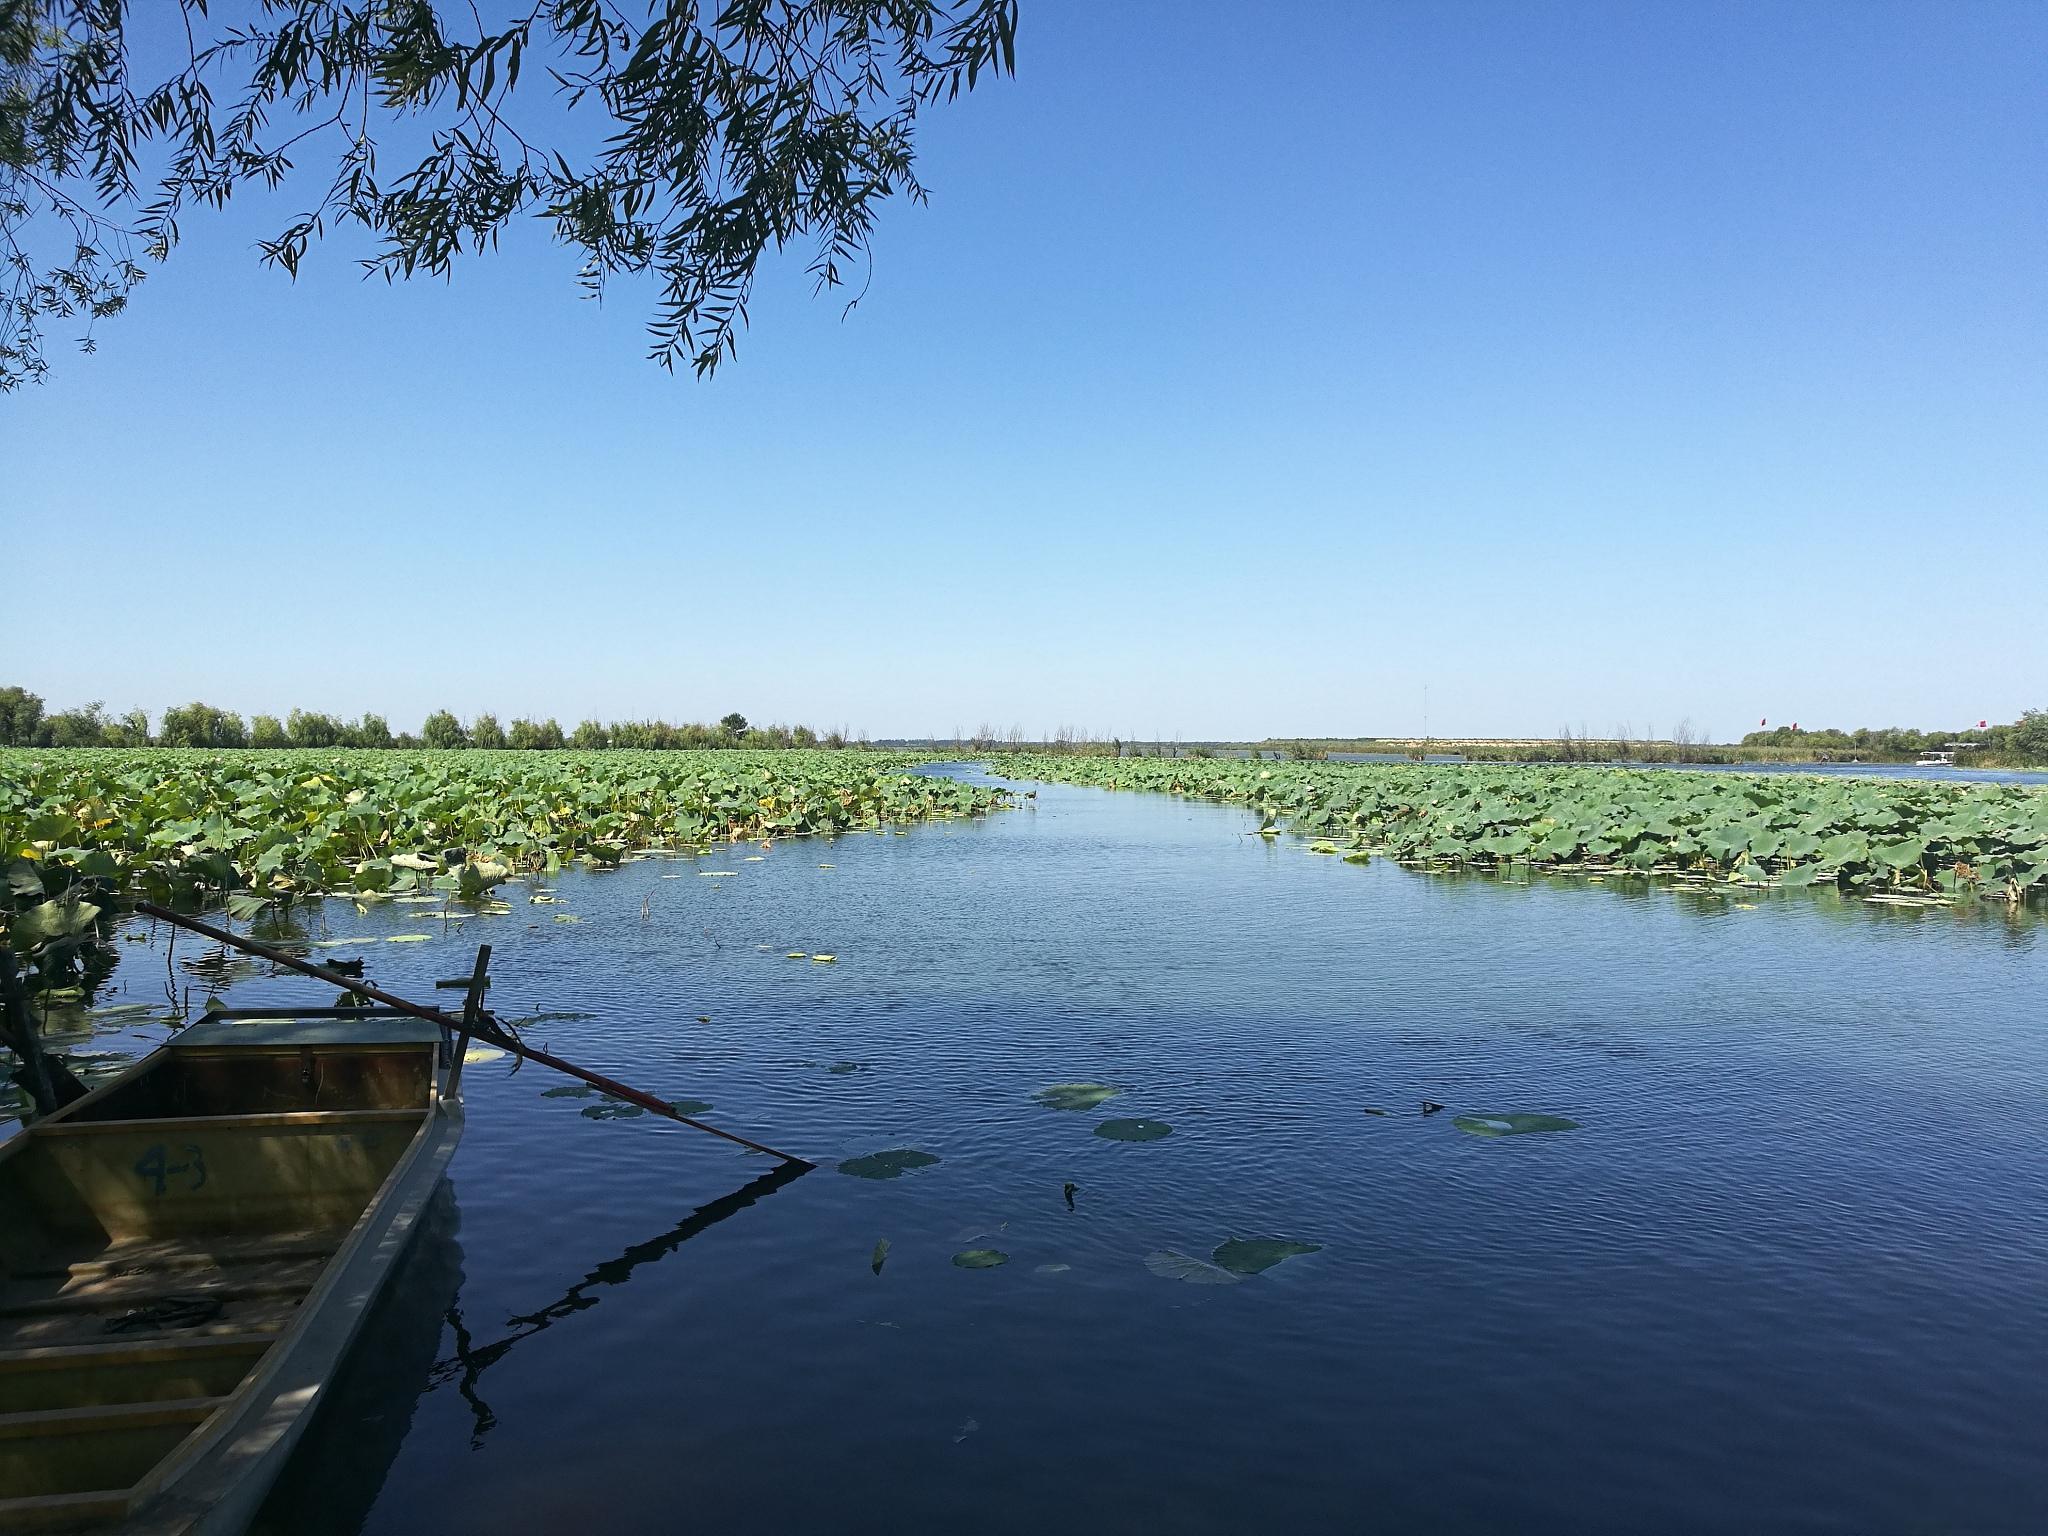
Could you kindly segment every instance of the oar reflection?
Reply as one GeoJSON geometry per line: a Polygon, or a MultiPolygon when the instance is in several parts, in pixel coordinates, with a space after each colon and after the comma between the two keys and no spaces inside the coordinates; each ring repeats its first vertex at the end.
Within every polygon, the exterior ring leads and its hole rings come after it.
{"type": "Polygon", "coordinates": [[[470,1407],[474,1421],[471,1446],[477,1448],[498,1419],[477,1390],[481,1374],[522,1341],[601,1301],[600,1288],[624,1284],[638,1268],[657,1261],[714,1225],[759,1201],[812,1170],[802,1162],[783,1162],[732,1193],[697,1208],[668,1232],[629,1247],[613,1258],[598,1264],[559,1298],[534,1312],[507,1319],[510,1332],[487,1344],[477,1345],[462,1318],[459,1304],[450,1305],[446,1319],[454,1337],[455,1354],[435,1364],[429,1379],[433,1387],[453,1383],[470,1407]]]}

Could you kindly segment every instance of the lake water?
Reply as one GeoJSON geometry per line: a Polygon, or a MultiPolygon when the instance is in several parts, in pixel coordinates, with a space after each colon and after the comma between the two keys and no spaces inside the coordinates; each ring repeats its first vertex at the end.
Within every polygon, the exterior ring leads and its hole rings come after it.
{"type": "MultiPolygon", "coordinates": [[[[2048,928],[2037,913],[1887,909],[1793,892],[1742,903],[1614,882],[1436,877],[1311,855],[1233,808],[1051,785],[987,822],[563,874],[555,906],[526,903],[426,944],[366,946],[375,980],[417,995],[491,941],[499,1013],[590,1012],[529,1027],[529,1038],[826,1165],[778,1184],[767,1160],[671,1124],[586,1118],[541,1069],[469,1068],[470,1124],[442,1210],[264,1516],[270,1533],[600,1530],[872,1531],[2037,1532],[2047,1505],[2048,1050],[2042,1035],[2048,928]],[[1321,1245],[1239,1284],[1193,1284],[1147,1265],[1259,1236],[1321,1245]],[[1579,1130],[1481,1139],[1452,1121],[1478,1111],[1568,1115],[1579,1130]],[[888,1182],[842,1176],[837,1159],[907,1146],[942,1160],[888,1182]],[[1128,1090],[1091,1113],[1039,1108],[1034,1091],[1073,1080],[1128,1090]],[[1170,1137],[1134,1144],[1092,1134],[1110,1116],[1166,1121],[1170,1137]],[[1006,1252],[1001,1268],[956,1268],[956,1252],[1006,1252]]],[[[339,938],[420,929],[412,907],[338,908],[324,921],[339,938]]],[[[163,956],[132,947],[115,978],[128,997],[162,995],[163,956]]],[[[320,987],[250,974],[231,989],[242,1003],[303,999],[320,987]]]]}

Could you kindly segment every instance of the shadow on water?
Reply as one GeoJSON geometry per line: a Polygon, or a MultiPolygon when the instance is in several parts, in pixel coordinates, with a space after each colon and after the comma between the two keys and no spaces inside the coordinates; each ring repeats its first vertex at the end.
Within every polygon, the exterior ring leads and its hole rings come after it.
{"type": "Polygon", "coordinates": [[[390,1471],[429,1383],[444,1318],[455,1305],[463,1276],[458,1213],[452,1184],[444,1181],[429,1202],[417,1230],[272,1493],[251,1528],[252,1536],[335,1536],[360,1530],[390,1471]]]}
{"type": "Polygon", "coordinates": [[[530,1313],[506,1319],[509,1331],[490,1343],[477,1345],[456,1304],[448,1306],[447,1319],[454,1341],[454,1354],[433,1364],[430,1377],[433,1387],[453,1383],[471,1410],[473,1421],[471,1448],[477,1449],[498,1420],[478,1389],[482,1373],[505,1356],[515,1345],[582,1311],[596,1306],[602,1299],[601,1288],[624,1284],[638,1269],[666,1257],[690,1239],[812,1171],[807,1164],[783,1163],[732,1193],[699,1207],[666,1233],[635,1244],[596,1266],[559,1298],[530,1313]]]}
{"type": "Polygon", "coordinates": [[[488,1344],[477,1344],[463,1321],[459,1301],[463,1273],[458,1214],[451,1182],[438,1189],[392,1281],[364,1326],[301,1443],[251,1529],[251,1536],[351,1536],[361,1530],[388,1477],[424,1395],[452,1383],[472,1411],[472,1450],[499,1421],[478,1390],[481,1374],[522,1341],[600,1303],[600,1288],[624,1284],[636,1271],[671,1254],[684,1243],[812,1171],[803,1164],[781,1164],[732,1193],[699,1207],[669,1230],[597,1264],[561,1297],[530,1313],[508,1319],[508,1332],[488,1344]],[[454,1339],[454,1353],[438,1358],[444,1322],[454,1339]]]}

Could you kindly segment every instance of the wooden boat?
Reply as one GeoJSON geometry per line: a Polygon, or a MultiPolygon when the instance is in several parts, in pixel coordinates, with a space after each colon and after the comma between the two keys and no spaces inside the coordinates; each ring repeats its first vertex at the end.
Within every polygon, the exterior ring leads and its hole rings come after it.
{"type": "Polygon", "coordinates": [[[138,1536],[217,1536],[246,1529],[441,1182],[463,1127],[458,1071],[436,1024],[377,1012],[358,1019],[207,1019],[108,1083],[0,1145],[0,1532],[78,1530],[138,1536]]]}

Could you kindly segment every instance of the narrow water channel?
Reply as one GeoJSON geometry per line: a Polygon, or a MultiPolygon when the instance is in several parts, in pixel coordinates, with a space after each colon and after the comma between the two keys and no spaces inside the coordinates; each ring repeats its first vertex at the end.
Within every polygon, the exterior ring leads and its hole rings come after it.
{"type": "MultiPolygon", "coordinates": [[[[2048,1502],[2045,1155],[2047,923],[1986,913],[1885,909],[1798,893],[1739,902],[1610,884],[1449,879],[1311,855],[1298,840],[1261,841],[1236,809],[1051,785],[986,823],[660,859],[554,881],[554,900],[445,931],[410,907],[331,905],[318,938],[434,932],[433,943],[364,944],[375,978],[406,992],[466,971],[474,942],[495,945],[493,1005],[541,1042],[825,1164],[792,1182],[722,1143],[643,1118],[607,1119],[537,1069],[470,1068],[470,1127],[438,1218],[265,1515],[267,1531],[830,1530],[2030,1531],[2048,1502]],[[1214,1262],[1220,1244],[1272,1237],[1315,1248],[1243,1277],[1214,1262]],[[939,1159],[886,1180],[844,1176],[837,1161],[899,1148],[939,1159]],[[1520,1113],[1568,1117],[1578,1129],[1488,1137],[1455,1122],[1520,1113]],[[1094,1110],[1048,1109],[1032,1095],[1059,1082],[1121,1088],[1094,1110]],[[1171,1127],[1145,1142],[1096,1134],[1114,1118],[1171,1127]]],[[[162,996],[165,955],[138,943],[115,978],[131,997],[162,996]]],[[[232,975],[237,1002],[306,997],[295,981],[232,975]]]]}

